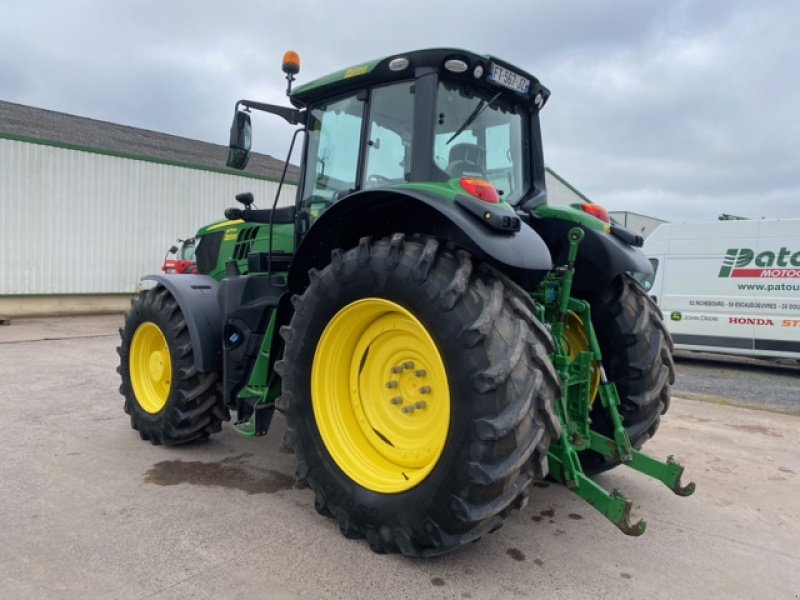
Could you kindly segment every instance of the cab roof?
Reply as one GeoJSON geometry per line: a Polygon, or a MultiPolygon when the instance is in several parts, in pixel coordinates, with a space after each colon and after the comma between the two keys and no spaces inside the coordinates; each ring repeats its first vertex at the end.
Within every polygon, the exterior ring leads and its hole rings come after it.
{"type": "Polygon", "coordinates": [[[480,55],[463,49],[447,48],[435,48],[394,54],[386,57],[369,61],[338,71],[295,88],[289,98],[296,107],[305,106],[326,98],[373,85],[413,78],[416,70],[422,68],[428,68],[446,74],[448,78],[468,81],[474,84],[499,89],[495,84],[489,81],[490,65],[495,64],[529,80],[530,86],[527,95],[507,88],[509,94],[518,96],[520,100],[532,102],[540,92],[542,96],[541,108],[549,95],[549,91],[531,74],[518,67],[491,55],[480,55]],[[466,69],[461,72],[455,72],[446,68],[447,61],[460,61],[466,65],[466,69]],[[397,69],[398,59],[406,59],[409,63],[401,69],[397,69]]]}

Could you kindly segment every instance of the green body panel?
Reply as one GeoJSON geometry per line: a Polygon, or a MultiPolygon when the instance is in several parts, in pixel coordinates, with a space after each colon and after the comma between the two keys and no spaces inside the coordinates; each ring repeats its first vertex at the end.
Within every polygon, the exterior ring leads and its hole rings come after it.
{"type": "Polygon", "coordinates": [[[202,236],[214,233],[229,227],[241,224],[245,221],[240,220],[222,220],[216,221],[202,227],[197,231],[196,236],[202,236]]]}
{"type": "MultiPolygon", "coordinates": [[[[224,276],[226,264],[231,260],[236,260],[240,273],[244,274],[248,273],[248,264],[247,255],[251,252],[261,252],[266,253],[270,251],[269,236],[269,223],[253,223],[240,220],[232,221],[223,220],[201,228],[196,235],[198,241],[204,235],[222,233],[222,240],[216,266],[208,275],[221,282],[224,276]]],[[[272,252],[293,253],[295,244],[295,224],[275,224],[273,228],[273,237],[272,252]]]]}
{"type": "Polygon", "coordinates": [[[569,206],[539,205],[535,210],[536,214],[546,219],[557,219],[574,223],[595,230],[609,232],[611,227],[606,223],[595,217],[584,212],[580,209],[569,206]]]}

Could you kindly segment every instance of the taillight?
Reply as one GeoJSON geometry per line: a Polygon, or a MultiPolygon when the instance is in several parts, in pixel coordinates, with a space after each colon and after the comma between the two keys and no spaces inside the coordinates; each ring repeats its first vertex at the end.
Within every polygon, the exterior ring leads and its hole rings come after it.
{"type": "Polygon", "coordinates": [[[582,210],[586,213],[593,216],[602,221],[606,223],[610,223],[610,218],[607,210],[603,207],[597,204],[591,204],[585,203],[580,205],[582,210]]]}
{"type": "Polygon", "coordinates": [[[499,203],[499,195],[495,187],[489,182],[483,179],[477,178],[465,178],[460,178],[460,184],[463,189],[471,195],[485,202],[495,204],[499,203]]]}

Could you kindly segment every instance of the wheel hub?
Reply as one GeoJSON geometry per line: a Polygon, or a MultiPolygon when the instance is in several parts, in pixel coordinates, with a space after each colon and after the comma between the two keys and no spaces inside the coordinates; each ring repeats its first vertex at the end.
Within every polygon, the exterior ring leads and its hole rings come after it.
{"type": "MultiPolygon", "coordinates": [[[[150,377],[155,382],[161,382],[163,379],[165,371],[164,366],[165,364],[165,351],[153,351],[150,356],[149,363],[150,377]]],[[[166,360],[169,360],[167,355],[166,360]]]]}
{"type": "Polygon", "coordinates": [[[160,412],[166,404],[169,397],[171,387],[172,367],[168,344],[163,332],[155,323],[149,321],[140,324],[134,333],[130,347],[129,367],[131,383],[136,400],[146,412],[153,414],[160,412]]]}
{"type": "Polygon", "coordinates": [[[427,402],[423,397],[432,394],[432,389],[428,382],[427,371],[423,369],[416,369],[415,363],[410,360],[390,368],[389,379],[386,384],[387,389],[398,390],[398,395],[390,398],[390,404],[397,406],[402,413],[410,415],[418,409],[423,410],[427,408],[427,402]]]}
{"type": "Polygon", "coordinates": [[[320,339],[312,368],[312,401],[317,425],[324,443],[337,465],[351,478],[366,488],[382,493],[398,493],[414,487],[432,471],[444,448],[449,428],[450,410],[449,388],[444,365],[435,343],[426,329],[411,312],[394,302],[377,298],[369,298],[350,303],[332,318],[320,339]]]}

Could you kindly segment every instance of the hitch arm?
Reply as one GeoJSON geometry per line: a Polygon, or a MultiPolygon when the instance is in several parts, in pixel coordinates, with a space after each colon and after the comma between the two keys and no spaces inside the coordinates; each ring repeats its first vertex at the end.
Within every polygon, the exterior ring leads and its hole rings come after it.
{"type": "MultiPolygon", "coordinates": [[[[631,455],[629,461],[622,461],[628,466],[663,483],[677,495],[686,497],[693,494],[695,490],[695,483],[691,482],[682,487],[680,481],[685,468],[671,455],[663,462],[653,458],[631,447],[631,455]]],[[[621,460],[615,441],[600,434],[595,431],[591,431],[589,448],[601,454],[607,458],[621,460]]]]}
{"type": "MultiPolygon", "coordinates": [[[[632,501],[626,498],[622,493],[615,489],[609,492],[596,483],[581,471],[576,473],[575,486],[570,489],[596,509],[624,533],[631,536],[640,536],[646,531],[646,523],[643,519],[631,524],[631,517],[632,501]]],[[[551,477],[563,482],[564,471],[561,459],[551,450],[548,455],[551,477]]]]}

